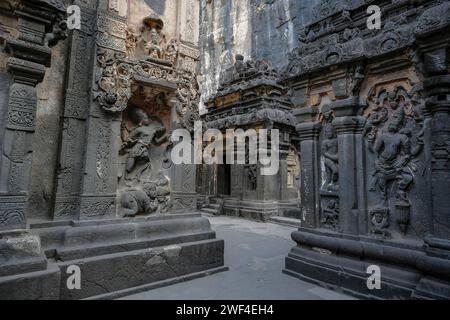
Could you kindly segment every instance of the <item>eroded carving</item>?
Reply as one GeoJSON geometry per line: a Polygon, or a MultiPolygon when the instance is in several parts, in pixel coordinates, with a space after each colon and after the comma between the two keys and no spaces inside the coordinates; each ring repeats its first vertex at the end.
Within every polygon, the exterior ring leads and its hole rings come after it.
{"type": "Polygon", "coordinates": [[[322,210],[322,217],[321,222],[324,227],[334,230],[338,230],[339,218],[339,200],[337,199],[330,199],[322,210]]]}

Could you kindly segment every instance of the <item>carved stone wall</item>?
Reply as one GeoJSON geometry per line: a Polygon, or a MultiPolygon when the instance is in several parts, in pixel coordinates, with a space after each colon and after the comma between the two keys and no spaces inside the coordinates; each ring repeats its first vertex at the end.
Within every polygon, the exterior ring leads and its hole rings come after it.
{"type": "MultiPolygon", "coordinates": [[[[286,261],[286,272],[300,278],[307,277],[322,281],[323,271],[330,272],[327,284],[342,286],[360,296],[372,295],[354,273],[360,264],[362,279],[365,261],[378,262],[384,274],[383,286],[397,290],[400,297],[449,297],[450,279],[439,269],[448,269],[448,218],[441,213],[449,206],[439,189],[449,190],[449,183],[443,180],[447,174],[448,152],[444,151],[448,141],[447,128],[448,106],[448,61],[444,62],[447,56],[449,43],[446,35],[450,20],[437,12],[448,12],[450,4],[431,0],[409,5],[409,1],[344,1],[324,0],[315,8],[312,21],[299,31],[298,47],[290,55],[283,83],[292,87],[291,100],[296,106],[297,131],[300,137],[300,157],[303,170],[301,186],[303,223],[299,231],[293,233],[293,238],[299,245],[293,248],[286,261]],[[369,4],[381,5],[384,19],[381,30],[368,30],[365,25],[366,9],[369,4]],[[388,270],[393,267],[396,271],[399,263],[403,264],[402,276],[388,270]],[[415,259],[436,264],[431,268],[425,267],[415,259]],[[418,275],[418,280],[407,280],[411,275],[418,275]],[[432,154],[439,154],[439,166],[432,154]],[[424,286],[430,277],[436,278],[424,286]],[[331,271],[337,264],[340,270],[331,271]],[[433,252],[439,252],[437,261],[433,252]],[[406,256],[415,257],[409,262],[406,256]],[[436,218],[442,227],[437,227],[436,218]]],[[[379,297],[395,297],[389,290],[382,290],[375,294],[379,297]]]]}
{"type": "Polygon", "coordinates": [[[0,59],[11,76],[3,76],[2,94],[5,95],[1,105],[2,120],[1,127],[2,143],[1,141],[2,155],[0,174],[1,178],[0,213],[0,229],[7,229],[24,228],[26,224],[26,208],[30,193],[29,180],[31,169],[33,149],[33,138],[37,123],[36,116],[36,111],[38,104],[38,96],[36,87],[43,79],[46,72],[46,67],[51,67],[51,47],[66,36],[64,28],[65,8],[62,1],[55,1],[49,2],[42,0],[17,2],[11,1],[3,2],[0,8],[2,19],[0,41],[3,45],[2,55],[0,59]]]}

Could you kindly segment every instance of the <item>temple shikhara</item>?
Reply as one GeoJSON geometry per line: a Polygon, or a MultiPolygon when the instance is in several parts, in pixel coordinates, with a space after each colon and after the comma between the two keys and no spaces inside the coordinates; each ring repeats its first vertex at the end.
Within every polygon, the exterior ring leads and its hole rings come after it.
{"type": "MultiPolygon", "coordinates": [[[[227,242],[219,238],[210,222],[215,216],[228,217],[292,226],[292,249],[277,254],[285,257],[284,267],[277,272],[291,276],[294,282],[306,281],[362,299],[450,299],[450,2],[439,0],[226,0],[1,0],[0,9],[0,299],[113,299],[175,283],[231,270],[224,259],[227,242]],[[178,129],[194,138],[198,130],[215,132],[223,137],[222,161],[213,164],[192,162],[176,164],[172,157],[177,143],[173,138],[178,129]],[[268,155],[277,151],[276,174],[260,174],[267,165],[250,161],[249,153],[263,146],[268,155]],[[381,290],[367,288],[367,267],[377,265],[382,271],[381,290]],[[380,8],[381,27],[369,28],[368,6],[380,8]],[[81,290],[66,286],[74,265],[81,270],[81,290]],[[235,139],[230,130],[243,133],[244,148],[227,143],[235,139]],[[229,145],[236,156],[243,154],[243,163],[228,162],[229,145]],[[253,141],[250,132],[259,133],[253,141]]],[[[200,143],[207,150],[208,138],[200,143]]]]}

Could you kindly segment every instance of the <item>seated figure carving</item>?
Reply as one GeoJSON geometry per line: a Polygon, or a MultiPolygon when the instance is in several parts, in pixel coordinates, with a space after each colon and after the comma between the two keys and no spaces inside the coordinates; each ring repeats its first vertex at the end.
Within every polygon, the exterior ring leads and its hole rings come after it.
{"type": "Polygon", "coordinates": [[[150,42],[145,45],[146,50],[148,50],[148,53],[151,58],[160,59],[164,58],[163,57],[163,50],[159,45],[159,36],[158,32],[154,29],[152,29],[150,35],[151,33],[151,37],[150,42]]]}

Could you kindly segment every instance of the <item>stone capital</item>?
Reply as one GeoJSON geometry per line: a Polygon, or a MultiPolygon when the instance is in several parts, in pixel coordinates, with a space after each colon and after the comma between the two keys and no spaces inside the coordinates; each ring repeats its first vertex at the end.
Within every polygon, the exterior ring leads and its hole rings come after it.
{"type": "Polygon", "coordinates": [[[345,134],[361,134],[364,128],[364,126],[366,122],[366,118],[362,116],[341,116],[343,117],[338,117],[333,120],[333,125],[338,135],[345,134]]]}
{"type": "Polygon", "coordinates": [[[294,116],[299,123],[308,122],[314,121],[319,112],[318,108],[314,106],[310,106],[302,108],[296,109],[292,112],[294,116]]]}
{"type": "Polygon", "coordinates": [[[311,140],[318,140],[319,136],[322,126],[320,123],[316,122],[306,122],[298,125],[296,127],[297,133],[298,131],[300,141],[311,140]]]}
{"type": "Polygon", "coordinates": [[[343,117],[360,116],[367,105],[359,96],[354,96],[349,98],[335,101],[331,103],[331,109],[334,110],[336,118],[343,117]]]}
{"type": "Polygon", "coordinates": [[[36,63],[13,57],[10,57],[7,61],[7,67],[8,71],[12,74],[15,82],[35,86],[44,79],[45,71],[45,66],[41,64],[36,63]]]}

